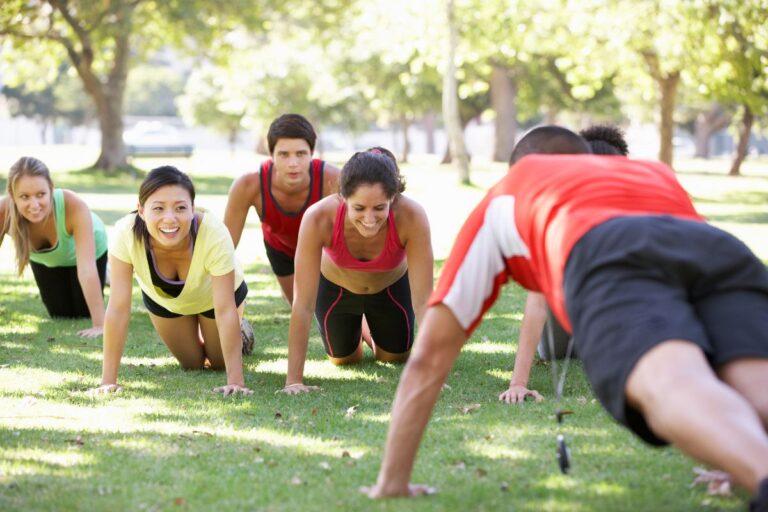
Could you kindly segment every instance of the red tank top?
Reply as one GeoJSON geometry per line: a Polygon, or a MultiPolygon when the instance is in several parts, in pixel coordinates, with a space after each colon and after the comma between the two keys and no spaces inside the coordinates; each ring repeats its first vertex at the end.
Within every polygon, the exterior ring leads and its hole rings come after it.
{"type": "Polygon", "coordinates": [[[344,236],[344,221],[347,209],[346,202],[341,200],[335,219],[330,247],[324,247],[323,250],[338,267],[365,272],[385,272],[395,268],[405,259],[405,249],[401,244],[394,220],[393,212],[390,207],[387,223],[388,232],[384,248],[379,256],[369,261],[362,261],[353,257],[349,251],[344,236]]]}
{"type": "Polygon", "coordinates": [[[267,160],[262,163],[260,175],[262,210],[260,217],[264,241],[273,248],[288,255],[293,258],[295,254],[300,223],[307,208],[318,201],[323,197],[323,173],[325,162],[318,159],[313,159],[309,167],[310,179],[309,193],[303,206],[297,211],[289,212],[283,209],[277,202],[272,194],[271,188],[273,164],[272,160],[267,160]]]}

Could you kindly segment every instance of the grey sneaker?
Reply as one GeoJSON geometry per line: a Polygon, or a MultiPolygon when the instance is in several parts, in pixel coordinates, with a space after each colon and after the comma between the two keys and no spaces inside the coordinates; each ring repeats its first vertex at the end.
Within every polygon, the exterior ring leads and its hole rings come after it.
{"type": "Polygon", "coordinates": [[[240,327],[242,343],[242,355],[250,355],[253,351],[254,344],[255,338],[253,329],[250,323],[247,319],[243,318],[240,323],[240,327]]]}

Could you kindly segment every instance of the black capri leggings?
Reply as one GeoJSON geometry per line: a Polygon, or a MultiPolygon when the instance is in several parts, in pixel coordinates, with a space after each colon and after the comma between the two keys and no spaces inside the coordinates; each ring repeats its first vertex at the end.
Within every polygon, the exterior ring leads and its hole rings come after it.
{"type": "Polygon", "coordinates": [[[316,305],[315,315],[327,354],[335,358],[342,358],[350,355],[357,349],[361,338],[362,316],[365,315],[375,344],[387,352],[399,354],[410,350],[413,342],[414,328],[414,313],[407,271],[400,279],[380,292],[373,294],[356,294],[331,282],[321,274],[316,305]]]}
{"type": "MultiPolygon", "coordinates": [[[[50,267],[30,261],[30,265],[42,299],[50,317],[85,318],[90,318],[90,313],[78,279],[76,266],[68,267],[50,267]]],[[[103,289],[105,285],[106,268],[108,256],[106,252],[95,261],[103,295],[103,289]]]]}

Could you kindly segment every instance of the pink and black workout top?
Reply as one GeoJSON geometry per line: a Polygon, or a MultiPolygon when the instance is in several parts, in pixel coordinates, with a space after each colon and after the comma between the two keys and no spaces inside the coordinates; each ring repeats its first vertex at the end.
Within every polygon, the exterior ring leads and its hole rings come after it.
{"type": "Polygon", "coordinates": [[[401,244],[394,220],[393,210],[390,208],[387,220],[387,235],[384,248],[378,256],[371,260],[365,261],[354,258],[348,248],[344,236],[344,222],[347,210],[346,202],[342,200],[339,205],[334,223],[331,243],[330,247],[324,247],[323,251],[338,267],[365,272],[384,272],[392,270],[399,266],[406,257],[404,246],[401,244]]]}
{"type": "Polygon", "coordinates": [[[457,238],[428,305],[442,303],[449,307],[467,334],[471,333],[497,298],[502,285],[511,278],[529,290],[543,292],[557,319],[570,332],[571,326],[565,307],[563,275],[568,256],[575,243],[592,228],[610,219],[623,216],[668,215],[685,219],[703,221],[672,170],[663,163],[593,155],[531,155],[520,160],[488,193],[467,219],[457,238]]]}
{"type": "Polygon", "coordinates": [[[261,166],[260,178],[262,210],[260,216],[264,241],[272,248],[286,254],[292,258],[295,257],[299,229],[305,210],[323,197],[323,174],[325,162],[318,159],[313,159],[308,170],[310,174],[310,189],[306,201],[299,210],[291,212],[284,210],[275,199],[272,193],[272,184],[273,164],[272,160],[264,161],[261,166]]]}

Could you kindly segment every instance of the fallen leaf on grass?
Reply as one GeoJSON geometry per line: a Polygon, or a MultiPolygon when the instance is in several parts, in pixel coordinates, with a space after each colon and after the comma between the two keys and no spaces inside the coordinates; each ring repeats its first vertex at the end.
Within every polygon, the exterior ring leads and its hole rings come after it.
{"type": "Polygon", "coordinates": [[[484,477],[488,475],[487,471],[481,468],[477,468],[475,471],[476,476],[480,477],[484,477]]]}
{"type": "Polygon", "coordinates": [[[186,500],[182,497],[176,497],[174,500],[174,505],[177,506],[182,506],[186,504],[186,500]]]}
{"type": "Polygon", "coordinates": [[[46,341],[49,342],[51,342],[55,341],[55,337],[51,336],[49,337],[48,337],[46,341]]]}
{"type": "Polygon", "coordinates": [[[312,408],[310,412],[311,416],[316,416],[317,414],[317,408],[312,408]]]}
{"type": "Polygon", "coordinates": [[[193,430],[192,433],[196,435],[204,435],[209,437],[213,437],[213,434],[209,432],[200,430],[193,430]]]}
{"type": "Polygon", "coordinates": [[[727,473],[716,470],[708,470],[702,467],[695,467],[694,472],[698,475],[691,484],[691,486],[699,484],[707,484],[707,494],[711,496],[732,496],[731,476],[727,473]]]}
{"type": "Polygon", "coordinates": [[[462,460],[460,460],[452,463],[453,468],[455,469],[462,470],[466,469],[466,462],[462,460]]]}
{"type": "Polygon", "coordinates": [[[345,415],[345,419],[351,419],[357,411],[359,407],[359,405],[355,405],[348,408],[347,409],[345,415]]]}
{"type": "Polygon", "coordinates": [[[461,407],[460,409],[463,414],[469,414],[477,410],[481,407],[481,404],[471,404],[461,407]]]}
{"type": "Polygon", "coordinates": [[[450,385],[446,383],[444,383],[441,388],[441,391],[451,391],[451,389],[452,389],[450,385]]]}
{"type": "Polygon", "coordinates": [[[307,483],[298,476],[294,476],[290,481],[291,484],[294,485],[305,485],[303,484],[307,483]]]}

